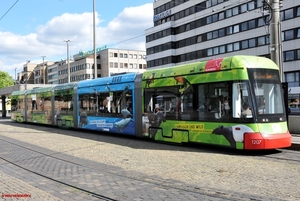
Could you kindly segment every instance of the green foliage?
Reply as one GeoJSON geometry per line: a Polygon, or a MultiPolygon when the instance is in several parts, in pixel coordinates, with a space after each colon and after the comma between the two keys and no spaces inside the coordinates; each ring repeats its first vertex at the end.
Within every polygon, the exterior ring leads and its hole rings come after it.
{"type": "Polygon", "coordinates": [[[11,86],[15,85],[14,84],[14,81],[12,77],[6,72],[0,71],[0,90],[1,88],[5,88],[11,86]]]}

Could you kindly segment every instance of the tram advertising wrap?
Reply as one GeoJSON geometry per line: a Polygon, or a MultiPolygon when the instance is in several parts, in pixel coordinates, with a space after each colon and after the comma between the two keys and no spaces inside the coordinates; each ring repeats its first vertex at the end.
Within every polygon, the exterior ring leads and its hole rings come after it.
{"type": "Polygon", "coordinates": [[[18,122],[27,122],[45,124],[67,128],[93,130],[147,138],[157,141],[175,143],[200,143],[226,146],[236,149],[258,150],[283,148],[291,146],[291,136],[288,130],[282,90],[279,75],[279,69],[272,61],[266,58],[253,56],[234,56],[159,69],[148,70],[142,74],[134,73],[125,73],[97,79],[81,81],[77,83],[71,83],[23,91],[14,91],[10,97],[12,104],[12,112],[11,119],[18,122]]]}

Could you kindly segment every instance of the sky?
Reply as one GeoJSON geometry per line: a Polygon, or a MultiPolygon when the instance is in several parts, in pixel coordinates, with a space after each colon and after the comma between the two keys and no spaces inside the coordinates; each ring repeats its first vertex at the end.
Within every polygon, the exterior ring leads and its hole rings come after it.
{"type": "MultiPolygon", "coordinates": [[[[23,71],[23,66],[28,60],[32,63],[42,63],[44,55],[44,61],[59,61],[67,58],[67,43],[63,40],[70,40],[69,47],[70,57],[80,51],[86,51],[93,50],[93,0],[6,0],[0,2],[0,71],[8,72],[14,80],[16,73],[23,71]]],[[[101,47],[105,45],[109,48],[115,48],[135,50],[145,50],[145,30],[153,27],[153,0],[116,0],[104,1],[95,0],[96,22],[96,48],[101,47]]]]}

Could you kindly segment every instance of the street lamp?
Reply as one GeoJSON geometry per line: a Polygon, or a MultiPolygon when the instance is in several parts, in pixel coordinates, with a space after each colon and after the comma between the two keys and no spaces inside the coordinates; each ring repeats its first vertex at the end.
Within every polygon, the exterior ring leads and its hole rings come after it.
{"type": "Polygon", "coordinates": [[[68,73],[67,71],[68,77],[68,83],[70,83],[70,67],[69,52],[69,43],[73,41],[67,40],[62,41],[67,43],[67,58],[68,62],[67,67],[68,65],[67,69],[68,73]]]}
{"type": "Polygon", "coordinates": [[[25,90],[27,90],[27,84],[28,76],[28,72],[32,72],[30,71],[28,71],[28,65],[30,62],[30,60],[27,60],[26,64],[23,66],[25,71],[24,72],[26,76],[25,83],[25,90]]]}
{"type": "Polygon", "coordinates": [[[31,71],[25,71],[26,78],[25,81],[25,90],[27,90],[27,85],[28,77],[28,73],[31,73],[31,71]]]}
{"type": "Polygon", "coordinates": [[[17,83],[16,74],[17,67],[16,69],[15,67],[15,85],[17,83]]]}
{"type": "Polygon", "coordinates": [[[45,73],[44,60],[44,58],[47,56],[41,56],[43,59],[43,83],[44,85],[46,80],[44,79],[46,78],[45,73]]]}
{"type": "Polygon", "coordinates": [[[280,9],[281,5],[280,0],[271,0],[269,1],[263,0],[263,3],[265,3],[270,11],[271,20],[270,21],[270,50],[271,60],[278,65],[280,74],[280,79],[282,83],[283,81],[283,72],[282,53],[282,43],[281,34],[280,15],[280,9]]]}
{"type": "Polygon", "coordinates": [[[95,7],[96,5],[95,0],[93,0],[93,40],[94,56],[94,79],[97,79],[97,64],[96,49],[96,26],[95,11],[95,7]]]}

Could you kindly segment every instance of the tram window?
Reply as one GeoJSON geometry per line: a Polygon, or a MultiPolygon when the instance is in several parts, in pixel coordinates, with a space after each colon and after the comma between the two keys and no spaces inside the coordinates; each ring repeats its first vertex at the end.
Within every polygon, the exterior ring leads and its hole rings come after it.
{"type": "Polygon", "coordinates": [[[109,117],[118,116],[122,115],[121,112],[124,108],[128,110],[132,113],[133,112],[132,108],[132,92],[131,90],[127,90],[114,92],[99,92],[95,89],[95,93],[85,94],[83,94],[79,96],[80,106],[80,111],[84,111],[88,116],[105,116],[109,117]]]}
{"type": "Polygon", "coordinates": [[[132,113],[133,112],[132,97],[132,91],[130,90],[126,91],[125,89],[124,91],[114,92],[112,97],[111,104],[112,108],[115,108],[115,112],[120,114],[123,109],[127,109],[128,111],[132,113]]]}
{"type": "Polygon", "coordinates": [[[25,108],[23,99],[19,99],[21,100],[18,100],[17,105],[17,110],[23,110],[25,108]]]}
{"type": "Polygon", "coordinates": [[[255,84],[253,85],[254,89],[258,114],[270,114],[283,113],[283,108],[282,101],[280,84],[266,83],[255,84]]]}
{"type": "Polygon", "coordinates": [[[163,113],[164,117],[167,119],[180,119],[180,115],[183,115],[182,108],[182,99],[181,94],[179,91],[179,86],[175,86],[177,87],[168,87],[153,89],[147,89],[145,90],[144,99],[144,112],[147,113],[154,113],[156,107],[159,111],[163,113]]]}
{"type": "Polygon", "coordinates": [[[18,110],[18,101],[14,99],[12,99],[11,102],[11,111],[15,111],[18,110]]]}
{"type": "Polygon", "coordinates": [[[233,94],[232,93],[233,101],[233,117],[236,118],[252,118],[253,112],[255,107],[254,106],[252,101],[251,100],[250,96],[249,89],[247,86],[246,82],[236,82],[238,83],[233,83],[233,88],[232,86],[233,94]]]}
{"type": "MultiPolygon", "coordinates": [[[[67,114],[71,113],[73,110],[73,104],[72,95],[56,95],[54,98],[55,105],[55,109],[56,113],[63,112],[61,113],[67,114]]],[[[44,102],[44,106],[46,106],[47,108],[48,102],[44,102]]],[[[50,102],[50,99],[49,100],[50,102]]]]}
{"type": "Polygon", "coordinates": [[[230,88],[231,84],[224,82],[220,82],[222,83],[213,83],[201,85],[198,86],[197,91],[197,96],[198,104],[197,108],[198,116],[199,120],[212,121],[218,121],[226,119],[230,119],[232,112],[231,110],[232,106],[231,97],[232,97],[230,88]]]}
{"type": "Polygon", "coordinates": [[[227,120],[231,119],[232,115],[232,97],[231,88],[232,84],[228,82],[222,82],[220,83],[212,83],[208,84],[183,86],[182,85],[176,86],[153,89],[146,89],[144,96],[145,106],[144,110],[146,113],[153,112],[154,108],[157,106],[164,115],[166,119],[177,119],[186,120],[221,121],[227,120]]]}

